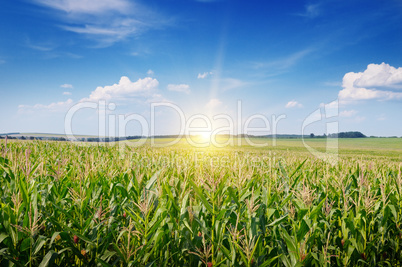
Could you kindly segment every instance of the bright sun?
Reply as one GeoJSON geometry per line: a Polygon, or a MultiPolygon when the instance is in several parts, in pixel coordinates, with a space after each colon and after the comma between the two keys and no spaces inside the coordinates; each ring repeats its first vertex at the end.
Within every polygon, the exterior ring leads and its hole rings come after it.
{"type": "Polygon", "coordinates": [[[202,132],[198,135],[203,139],[206,140],[210,140],[212,133],[213,132],[202,132]]]}

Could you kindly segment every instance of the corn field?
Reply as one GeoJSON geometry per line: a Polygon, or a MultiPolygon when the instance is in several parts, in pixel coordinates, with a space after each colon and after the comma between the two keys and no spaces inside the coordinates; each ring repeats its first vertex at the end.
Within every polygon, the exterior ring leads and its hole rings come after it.
{"type": "Polygon", "coordinates": [[[166,148],[152,148],[146,145],[138,148],[126,147],[123,156],[116,146],[108,145],[87,146],[66,142],[8,141],[0,140],[0,266],[284,266],[393,266],[402,264],[402,182],[400,162],[384,158],[340,157],[339,164],[332,166],[305,153],[280,150],[242,148],[214,149],[197,149],[183,145],[166,148]]]}

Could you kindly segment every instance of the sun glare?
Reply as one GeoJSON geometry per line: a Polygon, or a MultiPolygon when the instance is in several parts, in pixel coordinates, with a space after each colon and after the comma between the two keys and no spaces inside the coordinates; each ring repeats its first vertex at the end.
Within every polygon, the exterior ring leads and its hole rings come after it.
{"type": "Polygon", "coordinates": [[[207,141],[208,139],[208,142],[211,138],[212,132],[208,132],[210,131],[206,132],[202,132],[199,134],[200,138],[207,141]]]}

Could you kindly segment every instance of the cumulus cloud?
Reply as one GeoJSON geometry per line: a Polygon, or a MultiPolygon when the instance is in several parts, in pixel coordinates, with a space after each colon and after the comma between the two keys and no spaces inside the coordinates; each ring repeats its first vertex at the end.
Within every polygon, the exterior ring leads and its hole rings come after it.
{"type": "Polygon", "coordinates": [[[72,93],[67,91],[62,93],[64,94],[62,95],[71,95],[72,93]]]}
{"type": "Polygon", "coordinates": [[[125,99],[138,96],[151,96],[159,85],[159,82],[155,79],[149,77],[133,82],[126,76],[122,76],[118,84],[114,84],[110,86],[101,87],[97,87],[94,91],[92,91],[89,97],[82,100],[85,101],[87,100],[90,101],[108,100],[115,99],[125,99]]]}
{"type": "Polygon", "coordinates": [[[397,68],[393,67],[388,64],[383,63],[381,64],[369,64],[364,72],[350,72],[344,75],[342,85],[343,89],[339,93],[339,99],[344,103],[361,100],[365,100],[376,99],[381,100],[402,99],[402,92],[397,91],[402,89],[402,68],[397,68]]]}
{"type": "Polygon", "coordinates": [[[167,88],[169,91],[173,91],[180,92],[188,94],[190,93],[190,86],[186,84],[169,84],[167,87],[167,88]]]}
{"type": "Polygon", "coordinates": [[[294,100],[290,101],[285,105],[285,108],[300,108],[304,106],[298,102],[294,100]]]}
{"type": "Polygon", "coordinates": [[[201,74],[200,72],[197,77],[199,79],[203,79],[207,78],[207,76],[214,74],[211,72],[205,72],[201,74]]]}
{"type": "Polygon", "coordinates": [[[32,106],[30,105],[19,105],[18,108],[19,113],[30,113],[34,111],[41,111],[39,110],[45,111],[58,112],[65,111],[74,104],[72,99],[67,99],[69,100],[59,102],[55,102],[47,105],[41,104],[37,104],[32,106]]]}
{"type": "Polygon", "coordinates": [[[59,86],[62,88],[73,88],[73,85],[69,84],[63,84],[59,86]]]}
{"type": "Polygon", "coordinates": [[[369,64],[367,68],[360,77],[356,79],[354,83],[356,87],[375,88],[379,88],[384,87],[389,88],[402,89],[402,68],[397,68],[393,67],[388,64],[383,63],[378,65],[376,64],[369,64]]]}
{"type": "Polygon", "coordinates": [[[223,103],[218,99],[216,98],[212,98],[214,99],[210,99],[210,101],[206,104],[206,108],[211,109],[218,107],[223,103]]]}

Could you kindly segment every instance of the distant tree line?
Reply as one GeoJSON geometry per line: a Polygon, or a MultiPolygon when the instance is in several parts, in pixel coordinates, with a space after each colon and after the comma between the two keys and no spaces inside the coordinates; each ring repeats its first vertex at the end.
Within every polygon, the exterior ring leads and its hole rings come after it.
{"type": "Polygon", "coordinates": [[[337,134],[329,134],[328,137],[333,138],[366,138],[367,136],[362,133],[357,131],[352,131],[354,132],[341,132],[337,134]]]}
{"type": "Polygon", "coordinates": [[[356,131],[352,131],[348,132],[344,132],[334,133],[326,135],[327,134],[319,135],[315,135],[312,133],[310,134],[310,138],[366,138],[367,136],[360,132],[356,131]]]}

